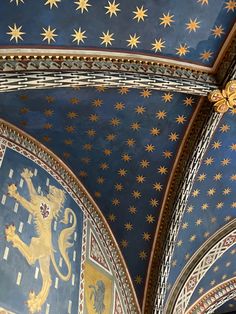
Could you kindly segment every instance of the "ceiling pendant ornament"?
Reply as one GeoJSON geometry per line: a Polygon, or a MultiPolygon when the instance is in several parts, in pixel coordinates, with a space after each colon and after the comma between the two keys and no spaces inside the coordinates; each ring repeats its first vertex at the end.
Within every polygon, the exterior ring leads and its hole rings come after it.
{"type": "Polygon", "coordinates": [[[230,108],[236,107],[236,80],[232,80],[234,81],[229,81],[226,85],[225,89],[221,90],[223,91],[217,90],[215,90],[209,93],[208,98],[210,102],[214,102],[215,103],[214,106],[215,111],[219,113],[223,113],[227,112],[230,108]]]}

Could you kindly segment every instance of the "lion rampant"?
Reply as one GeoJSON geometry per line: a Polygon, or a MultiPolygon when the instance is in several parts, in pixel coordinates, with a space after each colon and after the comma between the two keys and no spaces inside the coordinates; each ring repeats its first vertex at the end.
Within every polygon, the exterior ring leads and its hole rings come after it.
{"type": "Polygon", "coordinates": [[[68,241],[75,230],[77,222],[76,216],[72,209],[66,208],[64,212],[63,224],[68,224],[70,215],[73,217],[73,222],[71,226],[63,229],[60,234],[58,240],[58,245],[60,253],[63,258],[68,270],[66,275],[62,274],[57,265],[54,254],[54,250],[52,242],[52,234],[51,227],[53,219],[57,219],[65,200],[65,195],[64,191],[59,189],[54,186],[49,185],[49,192],[46,196],[38,194],[35,189],[31,179],[34,174],[28,169],[24,169],[21,175],[27,184],[30,200],[27,200],[18,193],[17,188],[15,184],[8,186],[8,194],[23,206],[34,218],[35,228],[38,237],[32,237],[30,245],[25,244],[16,233],[16,229],[14,225],[7,226],[5,230],[6,239],[8,242],[12,242],[13,247],[17,248],[26,259],[29,265],[33,265],[38,260],[40,268],[40,272],[42,277],[42,286],[40,291],[37,295],[34,291],[29,292],[29,297],[27,301],[27,305],[30,313],[35,313],[40,311],[48,296],[52,282],[50,271],[50,261],[51,261],[56,272],[62,281],[68,281],[71,276],[71,265],[68,254],[68,249],[74,245],[68,241]]]}

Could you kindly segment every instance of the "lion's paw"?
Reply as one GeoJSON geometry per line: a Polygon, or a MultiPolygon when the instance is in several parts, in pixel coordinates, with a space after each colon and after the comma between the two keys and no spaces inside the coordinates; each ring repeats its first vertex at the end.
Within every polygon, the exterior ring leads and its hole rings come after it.
{"type": "Polygon", "coordinates": [[[32,314],[40,311],[41,309],[42,303],[40,298],[36,295],[34,291],[33,291],[29,293],[29,299],[27,301],[27,305],[30,313],[32,313],[32,314]]]}
{"type": "Polygon", "coordinates": [[[6,227],[5,230],[6,240],[9,242],[13,242],[15,238],[16,235],[15,230],[16,232],[16,227],[14,225],[10,225],[6,227]]]}
{"type": "Polygon", "coordinates": [[[32,178],[33,176],[33,174],[29,169],[25,168],[21,174],[22,177],[27,180],[28,179],[32,178]]]}
{"type": "Polygon", "coordinates": [[[12,197],[16,197],[17,193],[17,186],[14,184],[12,184],[8,186],[8,194],[12,197]]]}

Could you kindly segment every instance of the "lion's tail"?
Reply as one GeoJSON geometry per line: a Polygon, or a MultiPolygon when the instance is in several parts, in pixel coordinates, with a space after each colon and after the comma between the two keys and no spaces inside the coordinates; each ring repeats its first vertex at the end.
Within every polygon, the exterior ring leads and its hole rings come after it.
{"type": "Polygon", "coordinates": [[[51,254],[51,259],[54,267],[58,275],[63,281],[67,281],[70,279],[71,275],[71,262],[70,262],[67,250],[74,245],[70,241],[69,243],[69,239],[75,230],[77,223],[77,219],[75,214],[72,209],[66,207],[64,215],[64,218],[61,222],[64,224],[68,224],[69,220],[70,213],[73,217],[73,224],[69,227],[62,230],[59,236],[58,241],[58,245],[60,252],[60,253],[64,260],[67,267],[68,271],[67,275],[63,275],[59,269],[55,260],[55,257],[53,251],[51,254]]]}

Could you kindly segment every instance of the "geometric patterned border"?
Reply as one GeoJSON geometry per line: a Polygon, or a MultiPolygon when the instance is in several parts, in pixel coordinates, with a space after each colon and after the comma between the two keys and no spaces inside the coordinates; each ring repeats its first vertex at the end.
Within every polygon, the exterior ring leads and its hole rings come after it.
{"type": "Polygon", "coordinates": [[[30,136],[12,125],[0,119],[0,137],[6,142],[8,147],[19,152],[26,157],[29,158],[43,168],[56,179],[71,196],[80,207],[95,230],[103,247],[104,247],[111,263],[113,273],[118,283],[121,290],[126,312],[130,314],[136,314],[141,312],[131,280],[121,253],[117,244],[113,238],[111,231],[109,227],[96,204],[75,176],[59,158],[30,136]]]}
{"type": "MultiPolygon", "coordinates": [[[[172,313],[179,314],[185,313],[188,303],[193,293],[199,282],[204,276],[211,267],[226,251],[236,243],[236,229],[231,232],[231,233],[227,235],[222,239],[212,248],[208,252],[196,266],[185,283],[181,290],[172,313]]],[[[236,218],[234,222],[236,228],[236,218]]]]}
{"type": "Polygon", "coordinates": [[[197,300],[187,311],[186,314],[207,314],[214,313],[214,311],[228,301],[236,296],[236,277],[234,277],[230,279],[226,281],[225,281],[211,289],[197,300]]]}
{"type": "Polygon", "coordinates": [[[184,69],[179,70],[179,76],[169,76],[158,73],[138,73],[130,71],[123,72],[105,70],[107,71],[92,70],[88,71],[84,70],[58,71],[47,71],[45,69],[40,71],[30,71],[8,72],[0,73],[0,92],[7,92],[20,90],[53,88],[60,87],[89,87],[100,86],[117,88],[125,86],[129,88],[148,89],[187,93],[194,95],[205,96],[212,90],[217,88],[218,86],[214,78],[208,79],[209,78],[207,74],[205,75],[206,81],[198,79],[205,76],[204,74],[198,75],[195,78],[191,77],[191,73],[184,69]]]}

